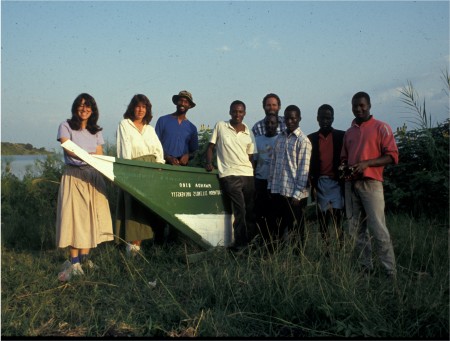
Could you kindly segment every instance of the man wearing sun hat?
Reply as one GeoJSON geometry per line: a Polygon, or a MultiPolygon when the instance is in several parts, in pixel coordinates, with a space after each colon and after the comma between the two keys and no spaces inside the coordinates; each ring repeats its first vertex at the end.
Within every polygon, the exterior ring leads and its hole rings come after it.
{"type": "Polygon", "coordinates": [[[188,110],[196,106],[190,92],[183,90],[179,94],[172,97],[172,101],[176,106],[176,112],[160,117],[157,121],[155,128],[157,134],[162,144],[164,153],[164,158],[167,164],[186,166],[193,157],[198,148],[198,132],[196,126],[186,118],[186,114],[188,110]]]}

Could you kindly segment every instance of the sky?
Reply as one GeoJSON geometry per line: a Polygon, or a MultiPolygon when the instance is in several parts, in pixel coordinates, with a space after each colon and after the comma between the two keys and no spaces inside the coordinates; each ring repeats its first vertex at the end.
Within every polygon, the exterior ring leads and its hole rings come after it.
{"type": "Polygon", "coordinates": [[[182,90],[190,91],[197,106],[187,112],[187,116],[199,129],[203,124],[212,128],[217,121],[229,120],[229,104],[236,99],[244,101],[248,109],[243,122],[250,126],[264,117],[262,98],[269,93],[277,93],[281,99],[280,115],[290,103],[299,106],[302,113],[301,128],[307,135],[319,129],[316,118],[318,107],[326,102],[335,109],[334,128],[346,130],[352,121],[351,98],[358,90],[370,93],[373,116],[390,124],[393,130],[406,124],[411,129],[414,115],[402,101],[400,90],[410,81],[418,93],[420,101],[426,100],[426,109],[436,123],[449,118],[449,99],[442,76],[449,69],[449,1],[443,1],[138,1],[1,1],[1,142],[29,143],[38,148],[61,151],[56,135],[59,124],[70,117],[73,100],[81,93],[87,92],[95,98],[100,112],[99,124],[107,141],[115,144],[116,129],[132,97],[140,93],[146,95],[153,105],[153,127],[159,117],[176,111],[171,97],[182,90]]]}

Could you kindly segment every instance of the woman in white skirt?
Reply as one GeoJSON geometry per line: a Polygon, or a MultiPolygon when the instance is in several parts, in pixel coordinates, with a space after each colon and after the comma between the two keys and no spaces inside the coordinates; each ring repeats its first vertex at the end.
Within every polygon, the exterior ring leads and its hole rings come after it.
{"type": "MultiPolygon", "coordinates": [[[[80,159],[70,151],[64,150],[64,158],[66,166],[61,181],[58,197],[56,228],[56,243],[59,248],[70,247],[70,261],[66,261],[58,277],[60,281],[68,281],[74,275],[84,275],[82,266],[92,268],[94,264],[88,259],[90,249],[103,242],[113,240],[111,215],[108,201],[106,195],[106,188],[104,180],[100,173],[80,159]]],[[[62,143],[69,139],[91,154],[103,154],[102,145],[104,141],[101,132],[102,128],[97,125],[99,114],[95,99],[88,94],[83,93],[76,98],[72,106],[72,117],[59,125],[57,140],[62,143]]]]}

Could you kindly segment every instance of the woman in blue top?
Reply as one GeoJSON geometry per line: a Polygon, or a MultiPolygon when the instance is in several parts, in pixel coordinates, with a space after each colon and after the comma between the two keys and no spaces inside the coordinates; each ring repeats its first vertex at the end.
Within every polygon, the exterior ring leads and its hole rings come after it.
{"type": "MultiPolygon", "coordinates": [[[[95,248],[99,244],[113,239],[111,214],[106,194],[106,187],[103,177],[93,168],[77,157],[71,152],[64,149],[64,158],[66,166],[61,181],[58,197],[56,228],[56,246],[61,248],[70,247],[70,261],[66,261],[58,277],[60,281],[68,281],[74,275],[84,275],[82,265],[92,269],[93,263],[87,259],[91,248],[95,248]]],[[[91,154],[103,154],[102,146],[104,142],[101,129],[97,124],[99,112],[94,98],[88,94],[83,93],[76,98],[72,106],[72,117],[59,125],[57,140],[62,143],[69,139],[91,154]]]]}

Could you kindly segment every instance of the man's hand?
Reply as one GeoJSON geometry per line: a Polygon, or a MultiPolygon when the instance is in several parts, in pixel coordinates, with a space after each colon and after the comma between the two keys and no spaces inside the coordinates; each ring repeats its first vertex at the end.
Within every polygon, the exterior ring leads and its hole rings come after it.
{"type": "Polygon", "coordinates": [[[213,167],[212,163],[206,163],[205,167],[205,171],[206,170],[209,172],[213,170],[214,169],[214,165],[213,167]]]}
{"type": "Polygon", "coordinates": [[[165,159],[168,164],[175,165],[180,165],[180,163],[178,159],[174,157],[169,155],[165,159]]]}
{"type": "Polygon", "coordinates": [[[182,155],[179,160],[179,164],[183,166],[186,166],[188,164],[189,158],[189,153],[182,155]]]}
{"type": "Polygon", "coordinates": [[[367,161],[361,161],[353,165],[353,171],[357,173],[363,173],[364,170],[370,166],[370,160],[365,160],[367,161]]]}

